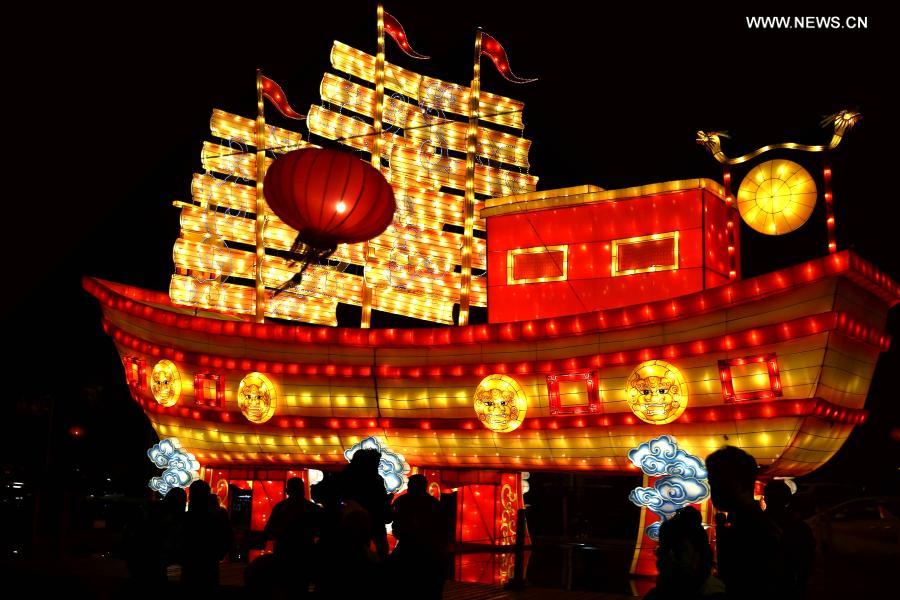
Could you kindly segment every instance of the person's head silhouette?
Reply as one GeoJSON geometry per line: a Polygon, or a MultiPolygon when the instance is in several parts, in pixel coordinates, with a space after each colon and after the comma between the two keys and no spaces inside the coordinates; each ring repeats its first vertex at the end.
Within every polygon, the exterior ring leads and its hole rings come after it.
{"type": "Polygon", "coordinates": [[[679,510],[672,517],[661,524],[659,531],[659,544],[657,550],[657,565],[661,576],[657,584],[668,589],[697,590],[710,575],[713,563],[713,556],[700,514],[695,508],[689,506],[679,510]]]}
{"type": "Polygon", "coordinates": [[[189,494],[188,507],[189,511],[206,511],[210,510],[211,506],[210,500],[211,496],[210,486],[205,481],[197,480],[192,483],[189,487],[189,494]]]}
{"type": "Polygon", "coordinates": [[[379,450],[368,448],[358,450],[354,453],[351,459],[351,466],[359,472],[376,472],[381,459],[381,454],[379,450]]]}
{"type": "Polygon", "coordinates": [[[288,498],[294,499],[292,498],[300,499],[305,498],[305,483],[303,479],[298,477],[293,477],[287,480],[286,485],[285,492],[288,498]]]}
{"type": "Polygon", "coordinates": [[[184,489],[179,487],[174,487],[163,498],[163,503],[166,509],[173,514],[182,513],[184,512],[187,502],[187,495],[184,489]]]}
{"type": "Polygon", "coordinates": [[[416,474],[409,477],[408,484],[408,489],[407,493],[411,495],[415,495],[419,496],[427,494],[428,483],[426,477],[421,474],[416,474]]]}
{"type": "Polygon", "coordinates": [[[713,503],[717,509],[728,512],[753,503],[753,492],[758,469],[757,461],[750,454],[739,448],[731,446],[725,446],[709,455],[706,460],[711,496],[713,503]]]}
{"type": "Polygon", "coordinates": [[[764,491],[764,495],[767,512],[771,512],[780,513],[786,511],[791,499],[791,491],[788,485],[782,480],[775,479],[766,484],[764,491]]]}

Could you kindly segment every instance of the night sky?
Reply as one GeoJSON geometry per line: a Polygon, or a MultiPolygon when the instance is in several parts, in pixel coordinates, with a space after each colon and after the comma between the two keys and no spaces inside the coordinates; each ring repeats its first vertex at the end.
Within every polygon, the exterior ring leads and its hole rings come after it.
{"type": "MultiPolygon", "coordinates": [[[[14,52],[15,69],[8,72],[13,107],[6,114],[17,159],[7,177],[15,192],[6,198],[6,222],[14,242],[7,245],[7,264],[14,265],[1,300],[11,377],[2,407],[12,434],[4,438],[6,467],[43,463],[49,398],[56,398],[54,455],[136,482],[143,481],[148,466],[142,455],[154,433],[127,395],[120,364],[111,342],[101,333],[97,303],[80,288],[80,277],[90,275],[165,291],[172,271],[172,246],[178,232],[178,211],[170,201],[189,198],[191,174],[200,170],[200,151],[213,107],[252,117],[255,113],[254,71],[258,67],[280,84],[300,113],[318,101],[318,88],[335,38],[372,54],[375,46],[375,2],[293,2],[280,7],[218,3],[186,12],[183,7],[96,13],[81,7],[47,17],[40,25],[41,50],[14,52]],[[72,424],[85,427],[84,439],[74,440],[62,434],[72,424]]],[[[832,133],[819,127],[820,118],[844,108],[859,109],[865,116],[833,155],[835,204],[839,248],[851,247],[898,279],[900,264],[895,248],[900,214],[895,191],[896,97],[887,57],[894,23],[870,13],[868,31],[749,31],[742,15],[686,7],[665,13],[636,2],[631,13],[611,12],[600,4],[554,2],[524,10],[525,3],[454,2],[436,3],[394,1],[385,6],[403,24],[414,48],[434,59],[413,62],[387,40],[387,60],[458,84],[470,81],[474,31],[479,25],[505,45],[516,74],[541,80],[521,87],[506,82],[483,60],[482,89],[525,101],[525,136],[533,140],[530,171],[540,177],[539,190],[590,183],[609,189],[675,179],[722,176],[717,162],[693,141],[696,129],[727,130],[733,138],[722,144],[730,156],[776,142],[827,143],[832,133]]],[[[896,386],[889,380],[899,365],[897,350],[883,355],[868,403],[872,418],[818,476],[873,481],[890,472],[896,480],[898,445],[888,434],[899,422],[896,386]]],[[[811,221],[797,233],[773,240],[743,229],[743,271],[747,277],[824,254],[825,228],[821,202],[811,221]]],[[[897,317],[893,313],[889,331],[898,337],[897,317]]]]}

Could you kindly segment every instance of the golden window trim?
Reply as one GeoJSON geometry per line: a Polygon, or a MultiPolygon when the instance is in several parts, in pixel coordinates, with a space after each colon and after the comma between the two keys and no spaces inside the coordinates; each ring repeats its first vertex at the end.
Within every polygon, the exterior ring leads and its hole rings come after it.
{"type": "Polygon", "coordinates": [[[679,269],[679,230],[670,232],[653,234],[613,240],[611,244],[611,273],[613,277],[629,275],[650,272],[655,272],[675,270],[679,269]],[[634,269],[620,270],[618,267],[619,251],[619,246],[629,245],[646,241],[662,240],[663,239],[673,239],[674,243],[673,254],[674,264],[670,265],[655,266],[639,269],[634,269]]]}
{"type": "Polygon", "coordinates": [[[514,285],[563,281],[567,280],[568,268],[568,245],[556,245],[554,246],[539,246],[527,248],[523,248],[507,251],[507,285],[514,285]],[[563,252],[562,265],[562,274],[558,276],[521,279],[514,278],[515,257],[524,254],[530,254],[551,253],[554,252],[563,252]]]}

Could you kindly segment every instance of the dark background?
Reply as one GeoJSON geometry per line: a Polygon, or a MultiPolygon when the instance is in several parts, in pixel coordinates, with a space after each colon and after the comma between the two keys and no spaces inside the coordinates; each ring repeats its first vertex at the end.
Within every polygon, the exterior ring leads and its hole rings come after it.
{"type": "MultiPolygon", "coordinates": [[[[213,107],[253,117],[256,67],[279,82],[300,113],[318,101],[318,88],[334,38],[374,53],[374,2],[295,2],[275,5],[215,3],[192,9],[173,6],[54,9],[29,21],[27,39],[8,48],[6,124],[14,158],[6,175],[12,191],[6,198],[7,264],[13,266],[1,296],[8,384],[1,405],[5,424],[2,464],[7,478],[53,481],[81,489],[140,493],[153,470],[143,454],[156,436],[128,396],[119,359],[100,327],[98,306],[80,287],[80,277],[89,275],[167,291],[179,221],[173,199],[187,199],[213,107]]],[[[729,131],[723,147],[730,156],[778,142],[827,143],[832,133],[819,127],[820,118],[844,108],[859,109],[865,116],[833,155],[835,204],[839,248],[852,248],[896,278],[900,278],[896,248],[899,212],[895,190],[896,98],[888,44],[896,34],[893,21],[867,11],[867,31],[748,31],[743,16],[784,14],[759,8],[732,15],[701,7],[664,11],[636,2],[627,13],[579,3],[393,2],[386,7],[405,27],[413,47],[434,60],[413,62],[388,41],[387,60],[453,82],[470,81],[474,29],[480,25],[505,45],[516,74],[541,80],[521,87],[505,82],[485,60],[481,89],[525,100],[525,136],[533,140],[530,171],[540,177],[540,190],[589,183],[611,188],[693,177],[722,178],[719,166],[694,140],[696,129],[729,131]]],[[[897,483],[898,463],[898,352],[882,355],[867,405],[873,414],[831,462],[807,480],[856,483],[889,489],[897,483]]],[[[825,253],[825,226],[820,208],[800,232],[772,240],[743,228],[743,270],[748,277],[825,253]]],[[[802,154],[798,159],[813,171],[820,158],[802,154]]],[[[888,330],[898,332],[895,312],[888,330]]]]}

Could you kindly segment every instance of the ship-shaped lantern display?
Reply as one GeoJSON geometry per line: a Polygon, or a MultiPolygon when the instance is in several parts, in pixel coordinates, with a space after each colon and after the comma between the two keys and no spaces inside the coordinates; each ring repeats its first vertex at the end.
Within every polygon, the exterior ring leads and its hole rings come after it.
{"type": "Polygon", "coordinates": [[[84,287],[101,302],[104,328],[121,354],[130,391],[162,438],[173,437],[203,465],[203,475],[227,498],[229,486],[257,482],[254,494],[303,469],[336,470],[346,463],[345,452],[369,439],[433,481],[436,493],[458,493],[457,539],[510,544],[515,532],[515,511],[522,506],[522,472],[546,470],[639,474],[628,452],[664,433],[691,455],[701,457],[728,443],[755,455],[766,477],[804,475],[828,461],[867,414],[863,407],[878,357],[888,346],[885,315],[900,298],[899,286],[875,266],[835,244],[829,162],[811,171],[788,158],[755,161],[769,150],[825,159],[859,115],[845,112],[832,118],[836,139],[828,147],[784,144],[731,160],[721,150],[722,133],[701,133],[699,139],[725,167],[722,181],[691,179],[612,190],[589,186],[535,192],[537,179],[528,173],[530,142],[521,136],[523,103],[479,90],[480,43],[497,44],[488,34],[477,34],[474,86],[465,87],[429,77],[384,61],[384,15],[379,8],[379,46],[375,57],[336,41],[320,88],[322,105],[311,107],[305,124],[322,145],[342,145],[372,161],[392,184],[399,209],[385,233],[364,244],[341,246],[332,256],[309,268],[299,285],[274,293],[298,269],[286,255],[296,236],[256,195],[265,165],[284,152],[312,145],[300,133],[254,120],[215,109],[201,159],[205,172],[194,176],[191,201],[181,202],[181,233],[174,250],[176,268],[168,295],[86,277],[84,287]],[[824,257],[744,280],[740,272],[740,218],[762,234],[783,234],[804,225],[819,197],[825,201],[829,243],[824,257]],[[430,328],[368,329],[372,309],[433,322],[430,328]],[[334,327],[338,302],[363,307],[362,327],[334,327]],[[468,325],[469,306],[487,306],[487,324],[468,325]],[[736,197],[730,179],[743,176],[736,197]]]}

